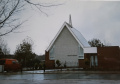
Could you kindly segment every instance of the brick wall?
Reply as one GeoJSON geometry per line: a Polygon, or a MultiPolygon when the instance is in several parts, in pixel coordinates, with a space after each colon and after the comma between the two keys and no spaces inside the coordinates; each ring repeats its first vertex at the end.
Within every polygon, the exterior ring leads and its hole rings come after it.
{"type": "Polygon", "coordinates": [[[47,52],[46,50],[45,55],[45,63],[46,69],[53,69],[54,67],[55,61],[53,60],[49,60],[49,51],[47,52]]]}
{"type": "Polygon", "coordinates": [[[113,46],[109,47],[98,47],[97,50],[98,54],[97,52],[98,56],[97,54],[98,58],[98,68],[102,70],[119,70],[120,68],[120,51],[118,46],[113,46]]]}

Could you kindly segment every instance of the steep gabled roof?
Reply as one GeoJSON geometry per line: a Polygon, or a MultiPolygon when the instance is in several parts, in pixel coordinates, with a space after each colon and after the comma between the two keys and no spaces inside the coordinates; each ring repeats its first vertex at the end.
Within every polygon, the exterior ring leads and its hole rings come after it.
{"type": "Polygon", "coordinates": [[[90,47],[90,46],[87,41],[79,31],[74,28],[69,24],[66,22],[64,22],[64,23],[60,29],[57,34],[52,41],[46,50],[46,51],[50,51],[49,50],[52,46],[61,32],[65,26],[66,26],[66,27],[70,32],[79,44],[79,46],[80,44],[82,48],[89,47],[90,47]]]}
{"type": "Polygon", "coordinates": [[[90,46],[87,41],[79,31],[74,28],[71,28],[72,32],[74,32],[74,34],[79,41],[83,46],[84,47],[90,47],[90,46]]]}

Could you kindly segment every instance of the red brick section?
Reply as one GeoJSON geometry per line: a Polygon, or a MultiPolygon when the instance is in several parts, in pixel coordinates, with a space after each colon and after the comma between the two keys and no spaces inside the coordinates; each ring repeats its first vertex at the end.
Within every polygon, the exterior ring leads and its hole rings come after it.
{"type": "Polygon", "coordinates": [[[84,55],[84,59],[79,59],[79,68],[89,69],[90,68],[97,68],[95,67],[91,67],[90,64],[90,56],[97,56],[97,53],[85,53],[84,55]],[[85,60],[88,59],[89,63],[88,65],[85,64],[85,60]]]}
{"type": "Polygon", "coordinates": [[[85,66],[84,59],[80,59],[78,60],[79,64],[79,68],[84,68],[85,66]]]}
{"type": "MultiPolygon", "coordinates": [[[[87,54],[84,54],[84,59],[79,59],[79,67],[82,68],[86,68],[85,61],[86,57],[87,59],[87,54]]],[[[89,59],[89,58],[88,57],[88,59],[89,59]]],[[[87,65],[87,67],[88,67],[88,66],[87,65]]]]}
{"type": "Polygon", "coordinates": [[[98,47],[97,49],[98,55],[97,53],[98,59],[98,68],[101,70],[120,70],[120,50],[118,46],[112,46],[110,47],[98,47]]]}
{"type": "Polygon", "coordinates": [[[49,60],[49,51],[47,52],[46,50],[45,55],[45,63],[46,69],[53,69],[54,67],[55,61],[53,60],[49,60]]]}

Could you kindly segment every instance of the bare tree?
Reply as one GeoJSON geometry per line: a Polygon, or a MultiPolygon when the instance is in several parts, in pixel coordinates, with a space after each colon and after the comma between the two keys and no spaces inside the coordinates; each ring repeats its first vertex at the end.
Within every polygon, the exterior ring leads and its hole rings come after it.
{"type": "Polygon", "coordinates": [[[14,16],[19,10],[20,12],[20,10],[23,6],[22,4],[20,7],[19,3],[20,5],[20,0],[0,0],[0,36],[3,36],[11,32],[12,32],[18,28],[22,23],[23,22],[17,23],[15,22],[19,19],[14,17],[14,16]]]}
{"type": "Polygon", "coordinates": [[[2,52],[4,56],[5,55],[9,55],[10,53],[10,49],[9,49],[7,44],[4,39],[0,38],[0,52],[2,52]]]}
{"type": "Polygon", "coordinates": [[[17,13],[20,13],[24,8],[25,10],[25,6],[28,5],[30,5],[31,9],[33,7],[38,9],[40,12],[45,14],[46,15],[48,14],[46,13],[42,10],[42,8],[55,6],[62,5],[60,4],[55,4],[57,5],[49,4],[38,3],[32,2],[35,0],[0,0],[0,37],[10,33],[14,31],[19,28],[20,28],[20,26],[26,21],[20,21],[20,17],[18,18],[16,17],[17,13]]]}

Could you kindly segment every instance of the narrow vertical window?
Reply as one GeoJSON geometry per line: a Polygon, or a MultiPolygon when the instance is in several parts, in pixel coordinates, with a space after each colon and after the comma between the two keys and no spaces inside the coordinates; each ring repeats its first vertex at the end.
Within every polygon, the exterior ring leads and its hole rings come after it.
{"type": "Polygon", "coordinates": [[[84,57],[83,48],[79,45],[78,49],[78,53],[79,59],[84,59],[84,57]]]}
{"type": "Polygon", "coordinates": [[[84,48],[80,47],[80,55],[83,56],[83,49],[84,48]]]}
{"type": "Polygon", "coordinates": [[[91,56],[91,66],[94,66],[94,58],[95,57],[91,56]]]}
{"type": "Polygon", "coordinates": [[[96,55],[95,58],[95,66],[98,66],[98,59],[96,55]]]}
{"type": "Polygon", "coordinates": [[[53,58],[54,60],[54,47],[56,46],[53,46],[50,50],[49,58],[52,60],[53,58]]]}

